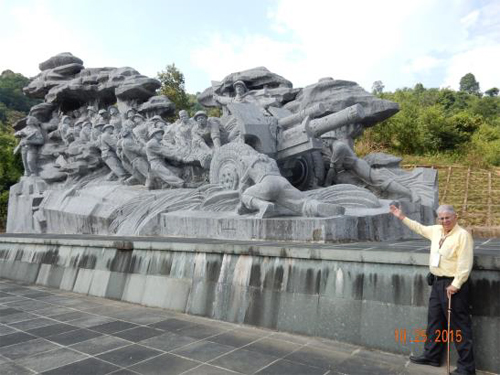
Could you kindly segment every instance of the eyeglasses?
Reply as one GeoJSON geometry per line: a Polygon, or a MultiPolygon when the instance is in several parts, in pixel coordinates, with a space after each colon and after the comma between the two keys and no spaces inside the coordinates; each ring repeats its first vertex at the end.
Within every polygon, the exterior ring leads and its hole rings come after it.
{"type": "Polygon", "coordinates": [[[452,216],[448,217],[438,217],[439,222],[440,221],[444,221],[451,220],[455,218],[455,216],[452,216]]]}

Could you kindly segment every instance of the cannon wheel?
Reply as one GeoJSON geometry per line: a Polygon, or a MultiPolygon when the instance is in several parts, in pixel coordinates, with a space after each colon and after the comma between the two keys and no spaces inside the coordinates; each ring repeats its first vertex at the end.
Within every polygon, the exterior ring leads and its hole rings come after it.
{"type": "Polygon", "coordinates": [[[240,162],[239,157],[247,155],[258,154],[258,152],[248,145],[234,142],[225,145],[217,149],[214,153],[210,166],[210,174],[209,178],[211,184],[219,184],[230,190],[234,190],[238,189],[240,179],[245,171],[245,166],[240,162]]]}
{"type": "Polygon", "coordinates": [[[321,157],[317,158],[312,153],[308,153],[295,157],[292,161],[288,161],[285,163],[279,163],[279,165],[283,175],[286,176],[289,181],[293,186],[302,191],[310,190],[318,187],[318,184],[321,184],[324,177],[324,166],[321,157]]]}

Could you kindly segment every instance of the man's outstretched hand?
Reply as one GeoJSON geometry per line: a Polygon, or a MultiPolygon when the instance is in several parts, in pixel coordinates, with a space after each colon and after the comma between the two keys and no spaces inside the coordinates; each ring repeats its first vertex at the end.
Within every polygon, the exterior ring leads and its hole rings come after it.
{"type": "Polygon", "coordinates": [[[390,212],[396,217],[401,220],[402,220],[406,217],[403,213],[399,208],[392,204],[391,204],[389,208],[390,208],[390,212]]]}

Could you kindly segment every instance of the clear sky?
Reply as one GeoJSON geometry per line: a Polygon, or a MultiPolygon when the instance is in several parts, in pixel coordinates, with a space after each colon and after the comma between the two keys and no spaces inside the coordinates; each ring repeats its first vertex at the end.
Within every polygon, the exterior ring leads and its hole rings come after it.
{"type": "Polygon", "coordinates": [[[230,73],[259,66],[264,66],[292,81],[295,87],[303,87],[325,77],[355,81],[370,92],[374,80],[382,80],[387,90],[413,86],[420,81],[425,87],[450,87],[457,90],[460,77],[472,71],[484,91],[492,87],[500,87],[500,0],[253,0],[249,1],[227,0],[198,1],[192,0],[0,0],[0,71],[9,69],[30,77],[38,74],[38,63],[60,52],[70,52],[83,60],[86,67],[129,66],[150,77],[154,77],[169,64],[174,63],[185,75],[187,92],[195,93],[211,86],[211,80],[220,80],[230,73]]]}

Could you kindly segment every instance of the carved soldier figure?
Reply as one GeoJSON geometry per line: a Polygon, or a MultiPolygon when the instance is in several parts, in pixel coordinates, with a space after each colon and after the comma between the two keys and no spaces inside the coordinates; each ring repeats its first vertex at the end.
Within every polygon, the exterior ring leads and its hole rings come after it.
{"type": "Polygon", "coordinates": [[[73,131],[74,141],[75,141],[79,140],[80,136],[80,131],[81,133],[83,122],[85,121],[77,121],[74,126],[73,131]]]}
{"type": "Polygon", "coordinates": [[[126,180],[127,174],[123,167],[121,162],[117,155],[117,138],[113,135],[114,129],[113,125],[109,124],[105,124],[103,128],[103,133],[100,137],[100,143],[101,155],[102,159],[111,170],[119,179],[121,181],[126,180]]]}
{"type": "Polygon", "coordinates": [[[109,123],[113,125],[116,133],[120,133],[122,129],[122,121],[118,108],[115,106],[109,106],[108,109],[109,119],[109,123]]]}
{"type": "Polygon", "coordinates": [[[105,124],[110,123],[110,115],[108,111],[104,109],[100,109],[97,115],[92,118],[89,117],[89,120],[94,120],[95,123],[101,123],[105,124]]]}
{"type": "Polygon", "coordinates": [[[96,147],[100,148],[100,138],[102,134],[104,123],[97,123],[93,125],[93,126],[91,134],[91,141],[95,143],[96,145],[96,147]]]}
{"type": "Polygon", "coordinates": [[[134,114],[131,118],[132,121],[136,124],[133,130],[133,133],[135,137],[135,139],[144,144],[146,144],[149,138],[148,135],[148,125],[144,118],[145,117],[140,114],[134,114]]]}
{"type": "Polygon", "coordinates": [[[331,145],[331,154],[330,169],[328,173],[326,184],[329,185],[333,183],[356,183],[349,180],[342,180],[341,174],[343,171],[350,173],[368,185],[376,188],[383,192],[389,192],[400,196],[405,197],[414,202],[419,202],[420,198],[416,192],[396,181],[395,176],[391,177],[382,174],[380,170],[373,168],[364,160],[358,157],[352,149],[344,142],[337,139],[333,139],[331,145]]]}
{"type": "Polygon", "coordinates": [[[131,107],[125,112],[125,119],[128,120],[130,119],[131,120],[133,116],[134,115],[138,112],[137,111],[135,108],[131,107]]]}
{"type": "Polygon", "coordinates": [[[83,122],[82,128],[79,135],[80,141],[82,141],[83,143],[87,143],[92,140],[91,139],[92,133],[91,135],[92,126],[91,122],[87,120],[83,122]]]}
{"type": "MultiPolygon", "coordinates": [[[[153,128],[149,134],[151,138],[146,145],[146,152],[148,161],[150,165],[150,177],[156,177],[171,186],[179,188],[184,186],[184,181],[173,172],[173,168],[166,163],[165,159],[175,159],[176,150],[171,147],[162,145],[161,141],[162,141],[164,130],[159,128],[153,128]]],[[[148,184],[147,188],[151,188],[152,186],[148,184]]]]}
{"type": "Polygon", "coordinates": [[[21,138],[21,141],[14,151],[16,154],[20,147],[24,169],[24,176],[38,176],[38,157],[39,149],[44,143],[43,135],[40,129],[40,122],[35,116],[28,116],[26,122],[26,127],[23,129],[15,133],[15,136],[21,138]]]}
{"type": "Polygon", "coordinates": [[[93,124],[99,118],[98,114],[96,110],[93,106],[88,106],[87,109],[86,116],[93,124]]]}
{"type": "Polygon", "coordinates": [[[308,198],[304,193],[292,186],[290,182],[280,174],[276,161],[263,154],[254,154],[247,156],[241,156],[240,161],[247,169],[241,178],[239,188],[241,201],[237,209],[238,214],[245,213],[246,210],[254,211],[258,211],[256,217],[261,218],[272,216],[276,208],[275,205],[284,207],[300,215],[307,216],[318,216],[325,217],[343,214],[345,211],[344,207],[326,203],[322,203],[316,200],[308,198]]]}
{"type": "Polygon", "coordinates": [[[65,115],[66,116],[63,116],[59,125],[59,130],[58,128],[60,138],[61,138],[66,145],[67,145],[73,140],[68,138],[68,135],[71,131],[71,119],[70,117],[65,115]]]}
{"type": "Polygon", "coordinates": [[[246,84],[242,80],[238,80],[233,83],[233,87],[235,91],[235,97],[230,97],[220,96],[216,94],[213,95],[213,99],[224,106],[235,102],[238,103],[250,103],[259,104],[257,100],[252,96],[248,94],[248,90],[246,84]]]}
{"type": "Polygon", "coordinates": [[[129,184],[132,178],[138,181],[139,183],[144,184],[149,188],[151,184],[149,180],[149,164],[147,160],[146,150],[144,146],[137,143],[133,136],[132,132],[128,129],[124,129],[122,132],[121,148],[122,146],[122,161],[125,157],[131,166],[132,177],[127,180],[129,184]]]}
{"type": "Polygon", "coordinates": [[[214,119],[209,119],[205,111],[198,111],[193,117],[196,123],[192,130],[193,140],[193,144],[200,147],[204,147],[203,145],[211,146],[217,148],[221,146],[220,133],[219,123],[214,119]]]}
{"type": "Polygon", "coordinates": [[[233,83],[233,87],[235,91],[235,97],[230,97],[220,96],[214,93],[213,98],[215,101],[222,105],[223,111],[222,121],[224,127],[224,131],[228,133],[228,140],[231,141],[237,140],[244,142],[241,130],[237,123],[237,119],[232,114],[228,107],[229,104],[236,103],[246,103],[253,104],[269,122],[271,125],[275,120],[267,110],[268,107],[277,102],[273,99],[263,101],[259,101],[248,89],[245,83],[240,80],[238,80],[233,83]]]}

